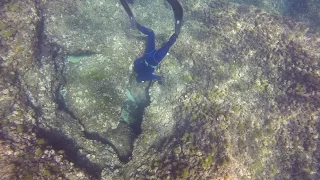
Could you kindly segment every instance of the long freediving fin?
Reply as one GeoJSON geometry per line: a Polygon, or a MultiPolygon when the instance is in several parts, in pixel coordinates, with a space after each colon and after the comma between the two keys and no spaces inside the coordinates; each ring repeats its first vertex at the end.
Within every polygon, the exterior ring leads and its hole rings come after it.
{"type": "Polygon", "coordinates": [[[168,2],[171,6],[174,12],[175,22],[175,34],[178,35],[179,35],[182,25],[183,15],[183,10],[181,4],[176,0],[167,0],[168,2]]]}
{"type": "MultiPolygon", "coordinates": [[[[183,14],[183,10],[181,4],[176,0],[167,0],[168,2],[171,6],[174,12],[175,22],[175,34],[178,35],[180,34],[180,31],[182,26],[183,14]]],[[[134,27],[132,28],[136,28],[137,24],[134,16],[128,4],[127,0],[120,0],[121,3],[129,17],[131,24],[134,27]]],[[[134,1],[129,1],[130,3],[134,1]]]]}
{"type": "Polygon", "coordinates": [[[129,4],[133,4],[134,2],[134,0],[126,0],[129,4]]]}
{"type": "Polygon", "coordinates": [[[129,17],[132,27],[135,28],[137,27],[136,21],[132,12],[126,0],[120,0],[120,1],[122,5],[129,17]]]}

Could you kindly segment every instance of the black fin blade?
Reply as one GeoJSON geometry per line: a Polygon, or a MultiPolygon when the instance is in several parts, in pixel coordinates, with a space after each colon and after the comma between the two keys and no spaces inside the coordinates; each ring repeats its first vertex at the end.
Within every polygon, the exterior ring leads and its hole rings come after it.
{"type": "Polygon", "coordinates": [[[174,12],[175,22],[175,34],[179,35],[180,31],[182,25],[183,15],[183,10],[181,4],[176,0],[167,0],[171,6],[174,12]]]}

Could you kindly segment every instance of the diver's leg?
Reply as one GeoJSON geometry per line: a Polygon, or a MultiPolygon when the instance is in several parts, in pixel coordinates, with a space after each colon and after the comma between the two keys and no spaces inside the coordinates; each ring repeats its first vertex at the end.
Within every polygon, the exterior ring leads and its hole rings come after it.
{"type": "Polygon", "coordinates": [[[137,22],[137,27],[139,31],[148,36],[146,48],[145,53],[149,53],[155,50],[155,36],[154,32],[150,29],[147,28],[143,26],[138,23],[137,22]]]}
{"type": "Polygon", "coordinates": [[[177,36],[176,34],[173,34],[170,38],[168,42],[167,42],[158,50],[157,51],[154,56],[155,61],[159,62],[158,63],[165,57],[169,50],[171,46],[175,43],[177,36]]]}
{"type": "Polygon", "coordinates": [[[137,73],[138,72],[142,71],[145,66],[143,62],[145,58],[143,57],[141,57],[137,59],[134,61],[134,69],[137,73]]]}

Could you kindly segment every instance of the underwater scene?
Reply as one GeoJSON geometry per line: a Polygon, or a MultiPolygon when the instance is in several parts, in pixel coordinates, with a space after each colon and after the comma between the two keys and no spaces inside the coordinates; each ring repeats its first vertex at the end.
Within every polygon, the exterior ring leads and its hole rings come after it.
{"type": "Polygon", "coordinates": [[[0,180],[60,180],[261,180],[320,180],[320,0],[22,0],[0,0],[0,180]]]}

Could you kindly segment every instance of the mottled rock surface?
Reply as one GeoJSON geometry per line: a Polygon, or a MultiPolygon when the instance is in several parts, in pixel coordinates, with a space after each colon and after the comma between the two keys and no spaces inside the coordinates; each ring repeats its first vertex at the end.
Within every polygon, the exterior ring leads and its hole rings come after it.
{"type": "Polygon", "coordinates": [[[146,110],[142,126],[144,132],[136,142],[132,161],[127,164],[123,170],[126,178],[141,179],[208,179],[319,179],[318,165],[319,131],[319,87],[320,79],[319,74],[320,40],[318,35],[307,33],[308,29],[305,25],[296,23],[290,19],[267,13],[255,8],[217,2],[206,5],[185,5],[192,9],[186,13],[184,28],[179,40],[172,50],[171,54],[163,64],[161,68],[169,82],[168,86],[154,86],[150,88],[151,104],[146,110]],[[161,128],[168,127],[167,131],[159,129],[159,123],[161,128]],[[179,68],[170,64],[174,62],[178,64],[179,68]],[[185,70],[179,72],[180,68],[185,70]],[[182,89],[176,87],[180,85],[182,89]]]}
{"type": "MultiPolygon", "coordinates": [[[[28,83],[27,77],[32,73],[34,80],[39,77],[35,74],[39,72],[40,66],[37,56],[41,54],[39,49],[41,40],[38,34],[41,30],[41,19],[38,4],[34,1],[27,1],[0,1],[0,8],[0,70],[0,115],[1,113],[0,130],[1,137],[0,146],[0,170],[1,179],[56,179],[60,178],[69,179],[89,179],[88,175],[78,168],[66,158],[66,154],[64,150],[57,151],[42,137],[38,136],[41,124],[38,118],[41,118],[41,111],[45,111],[46,108],[36,106],[30,102],[34,100],[30,92],[36,88],[36,95],[43,96],[38,90],[46,87],[41,84],[28,83]]],[[[48,84],[47,88],[52,88],[48,84]]]]}
{"type": "MultiPolygon", "coordinates": [[[[185,21],[180,36],[161,65],[157,73],[164,77],[164,85],[144,83],[140,84],[135,83],[131,65],[134,59],[143,54],[145,37],[130,29],[127,17],[119,2],[95,1],[11,1],[0,1],[0,74],[0,105],[1,111],[0,176],[9,179],[198,179],[320,179],[319,171],[320,147],[319,141],[320,77],[320,41],[319,34],[310,33],[308,25],[295,22],[295,20],[248,6],[216,1],[187,0],[182,2],[185,13],[185,21]],[[142,117],[141,129],[134,129],[130,123],[121,121],[123,105],[127,99],[146,101],[149,96],[150,105],[140,112],[142,117]]],[[[153,29],[157,36],[157,47],[166,41],[173,31],[172,11],[162,0],[151,1],[136,0],[132,6],[138,21],[153,29]]],[[[270,2],[265,4],[257,0],[257,4],[272,9],[270,2]]],[[[318,12],[310,8],[310,12],[318,12]]]]}

